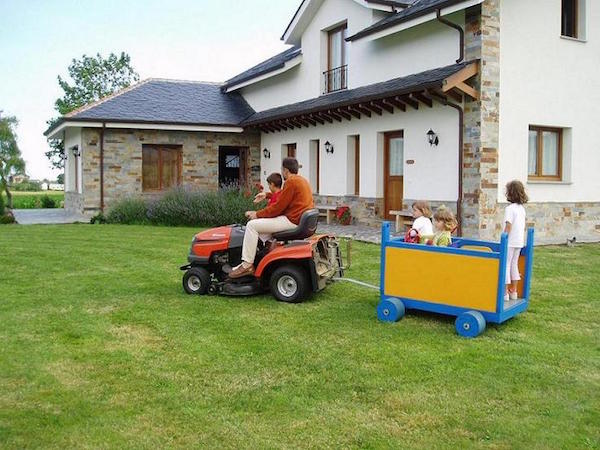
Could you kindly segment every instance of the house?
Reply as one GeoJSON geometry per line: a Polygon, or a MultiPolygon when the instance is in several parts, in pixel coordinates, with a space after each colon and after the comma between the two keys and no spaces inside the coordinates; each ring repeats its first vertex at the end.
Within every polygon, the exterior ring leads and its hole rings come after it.
{"type": "Polygon", "coordinates": [[[416,199],[427,199],[435,206],[444,204],[458,213],[462,234],[487,238],[499,236],[505,202],[503,187],[512,178],[524,181],[530,197],[528,215],[540,242],[559,242],[576,235],[579,241],[600,239],[600,152],[596,151],[600,130],[595,124],[600,112],[600,80],[594,75],[600,66],[600,11],[591,7],[591,0],[303,0],[281,37],[291,48],[218,85],[159,80],[146,81],[65,117],[45,134],[64,139],[67,150],[66,207],[92,212],[125,194],[149,195],[178,183],[216,189],[219,182],[264,180],[270,172],[279,170],[282,158],[291,154],[301,160],[302,174],[310,180],[318,203],[350,205],[357,220],[370,224],[391,216],[389,211],[406,208],[416,199]]]}

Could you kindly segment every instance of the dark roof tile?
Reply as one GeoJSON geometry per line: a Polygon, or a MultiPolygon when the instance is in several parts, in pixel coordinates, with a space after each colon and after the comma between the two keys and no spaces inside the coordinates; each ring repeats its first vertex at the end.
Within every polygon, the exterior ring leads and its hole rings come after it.
{"type": "Polygon", "coordinates": [[[224,88],[230,87],[243,82],[247,81],[278,69],[284,67],[285,63],[295,58],[301,54],[301,48],[297,47],[292,47],[270,58],[247,70],[226,81],[224,84],[224,88]]]}

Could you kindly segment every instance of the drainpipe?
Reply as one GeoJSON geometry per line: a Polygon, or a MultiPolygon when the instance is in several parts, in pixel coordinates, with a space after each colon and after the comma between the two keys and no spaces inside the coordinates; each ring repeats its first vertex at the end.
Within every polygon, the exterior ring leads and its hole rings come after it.
{"type": "Polygon", "coordinates": [[[460,57],[456,61],[456,63],[461,63],[464,59],[464,32],[463,28],[456,24],[446,19],[441,16],[441,10],[437,8],[436,12],[437,20],[443,24],[455,29],[459,32],[459,51],[460,57]]]}
{"type": "Polygon", "coordinates": [[[462,211],[463,189],[463,169],[464,135],[464,110],[462,106],[450,102],[446,102],[446,105],[451,107],[457,110],[459,117],[459,150],[458,173],[458,188],[457,211],[457,217],[458,221],[457,230],[457,235],[462,236],[462,211]]]}
{"type": "Polygon", "coordinates": [[[107,124],[103,121],[100,136],[100,210],[103,214],[104,210],[104,133],[107,124]]]}

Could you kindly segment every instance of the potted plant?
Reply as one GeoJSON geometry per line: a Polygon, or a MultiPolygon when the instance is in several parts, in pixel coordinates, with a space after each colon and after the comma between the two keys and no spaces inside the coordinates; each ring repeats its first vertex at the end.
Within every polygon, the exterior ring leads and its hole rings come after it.
{"type": "Polygon", "coordinates": [[[339,206],[336,210],[336,217],[338,221],[341,225],[350,225],[352,221],[352,217],[350,209],[350,207],[346,206],[339,206]]]}

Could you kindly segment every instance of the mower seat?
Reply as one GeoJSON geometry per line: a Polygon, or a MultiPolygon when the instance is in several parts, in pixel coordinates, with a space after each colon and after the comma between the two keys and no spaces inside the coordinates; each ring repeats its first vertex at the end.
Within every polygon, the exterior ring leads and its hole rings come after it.
{"type": "Polygon", "coordinates": [[[311,209],[304,212],[301,217],[299,223],[296,228],[276,233],[271,236],[278,241],[284,241],[301,240],[310,237],[316,232],[319,215],[319,209],[311,209]]]}

